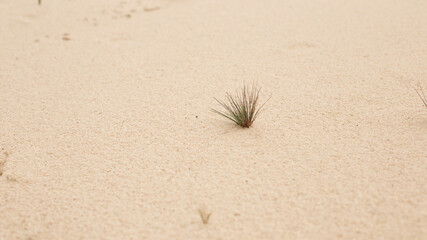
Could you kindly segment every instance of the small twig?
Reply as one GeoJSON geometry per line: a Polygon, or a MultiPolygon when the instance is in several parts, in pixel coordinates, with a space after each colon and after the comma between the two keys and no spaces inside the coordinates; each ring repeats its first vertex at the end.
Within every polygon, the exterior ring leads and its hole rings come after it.
{"type": "Polygon", "coordinates": [[[38,0],[38,5],[41,5],[41,0],[38,0]]]}
{"type": "Polygon", "coordinates": [[[0,157],[0,176],[4,175],[3,174],[3,168],[6,162],[9,155],[9,153],[8,152],[4,152],[4,157],[1,159],[0,157]]]}
{"type": "Polygon", "coordinates": [[[149,12],[158,10],[161,8],[158,6],[154,7],[144,7],[144,11],[149,12]]]}
{"type": "Polygon", "coordinates": [[[422,101],[426,108],[427,108],[427,99],[425,95],[422,86],[421,88],[421,84],[419,84],[419,89],[415,88],[414,89],[422,101]]]}

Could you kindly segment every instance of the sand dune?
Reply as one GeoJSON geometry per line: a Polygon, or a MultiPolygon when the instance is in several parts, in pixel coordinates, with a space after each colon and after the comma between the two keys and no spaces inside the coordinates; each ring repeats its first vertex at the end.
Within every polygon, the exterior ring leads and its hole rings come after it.
{"type": "Polygon", "coordinates": [[[419,81],[427,90],[427,2],[420,0],[393,1],[387,0],[314,1],[310,0],[224,0],[214,1],[192,0],[44,0],[39,7],[36,0],[2,0],[0,7],[0,239],[345,239],[427,239],[427,112],[412,87],[419,81]],[[222,98],[225,92],[239,88],[244,83],[255,82],[262,87],[261,102],[272,96],[265,110],[250,129],[243,129],[210,112],[210,107],[218,107],[213,97],[222,98]],[[201,212],[206,217],[211,214],[206,224],[202,223],[201,212]]]}

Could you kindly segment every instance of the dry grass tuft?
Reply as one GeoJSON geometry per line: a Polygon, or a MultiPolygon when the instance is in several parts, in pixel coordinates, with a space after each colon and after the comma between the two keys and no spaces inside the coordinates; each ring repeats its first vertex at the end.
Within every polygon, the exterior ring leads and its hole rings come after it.
{"type": "Polygon", "coordinates": [[[199,209],[199,214],[203,223],[204,224],[208,224],[210,217],[212,213],[207,213],[206,211],[199,209]]]}
{"type": "Polygon", "coordinates": [[[267,101],[261,105],[258,104],[259,99],[259,95],[261,88],[259,88],[254,85],[250,88],[244,85],[240,93],[238,92],[234,95],[233,95],[226,91],[226,101],[219,100],[215,98],[216,101],[223,107],[225,111],[219,111],[214,109],[210,109],[214,112],[232,121],[238,125],[247,128],[251,127],[253,123],[256,119],[267,101]]]}

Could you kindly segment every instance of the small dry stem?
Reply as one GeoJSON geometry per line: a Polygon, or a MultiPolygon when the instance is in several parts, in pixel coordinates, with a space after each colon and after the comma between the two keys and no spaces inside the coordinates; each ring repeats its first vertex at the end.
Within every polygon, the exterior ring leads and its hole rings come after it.
{"type": "Polygon", "coordinates": [[[212,213],[208,213],[204,210],[199,209],[199,214],[203,223],[204,224],[208,224],[210,217],[212,213]]]}
{"type": "Polygon", "coordinates": [[[424,93],[423,88],[422,89],[421,84],[418,84],[418,89],[416,88],[414,88],[416,92],[427,109],[427,98],[424,93]]]}

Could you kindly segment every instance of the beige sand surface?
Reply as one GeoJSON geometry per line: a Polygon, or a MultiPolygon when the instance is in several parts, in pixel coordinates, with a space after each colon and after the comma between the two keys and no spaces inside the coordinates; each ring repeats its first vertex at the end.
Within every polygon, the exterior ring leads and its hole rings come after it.
{"type": "Polygon", "coordinates": [[[44,0],[40,7],[35,0],[0,0],[0,239],[292,239],[427,239],[427,112],[411,86],[419,81],[427,87],[427,0],[215,0],[151,0],[44,0]],[[210,107],[217,106],[213,99],[241,86],[243,81],[255,81],[261,86],[264,100],[272,93],[268,107],[251,129],[242,129],[209,112],[210,107]],[[212,213],[208,224],[203,225],[198,212],[200,208],[212,213]]]}

